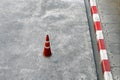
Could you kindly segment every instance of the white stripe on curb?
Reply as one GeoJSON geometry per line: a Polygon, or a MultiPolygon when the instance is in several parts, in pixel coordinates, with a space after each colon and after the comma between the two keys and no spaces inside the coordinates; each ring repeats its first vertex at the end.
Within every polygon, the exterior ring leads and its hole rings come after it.
{"type": "Polygon", "coordinates": [[[93,20],[94,22],[99,21],[100,21],[99,15],[97,14],[93,14],[93,20]]]}
{"type": "Polygon", "coordinates": [[[96,33],[97,40],[102,39],[104,39],[103,35],[102,30],[97,30],[96,33]]]}
{"type": "Polygon", "coordinates": [[[96,6],[96,1],[94,0],[90,0],[90,5],[92,6],[96,6]]]}
{"type": "Polygon", "coordinates": [[[107,51],[105,50],[100,50],[100,54],[101,62],[104,60],[108,60],[107,51]]]}
{"type": "Polygon", "coordinates": [[[113,80],[112,77],[112,76],[111,72],[106,71],[105,73],[104,71],[104,79],[107,80],[113,80]]]}

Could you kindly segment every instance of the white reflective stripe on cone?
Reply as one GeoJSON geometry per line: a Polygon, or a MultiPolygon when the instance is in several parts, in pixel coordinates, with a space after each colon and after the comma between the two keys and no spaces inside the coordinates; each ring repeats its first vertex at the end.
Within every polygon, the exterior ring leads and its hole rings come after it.
{"type": "Polygon", "coordinates": [[[51,47],[45,47],[47,46],[43,47],[49,49],[51,47]]]}
{"type": "Polygon", "coordinates": [[[49,41],[44,42],[47,43],[49,43],[49,41]]]}

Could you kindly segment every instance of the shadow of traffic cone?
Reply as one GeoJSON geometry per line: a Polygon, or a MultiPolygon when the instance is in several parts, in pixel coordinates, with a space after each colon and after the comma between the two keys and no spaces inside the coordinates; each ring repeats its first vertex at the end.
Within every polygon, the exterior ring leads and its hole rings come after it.
{"type": "Polygon", "coordinates": [[[49,37],[50,36],[46,35],[46,40],[44,46],[43,56],[48,57],[50,57],[52,55],[50,47],[49,37]]]}

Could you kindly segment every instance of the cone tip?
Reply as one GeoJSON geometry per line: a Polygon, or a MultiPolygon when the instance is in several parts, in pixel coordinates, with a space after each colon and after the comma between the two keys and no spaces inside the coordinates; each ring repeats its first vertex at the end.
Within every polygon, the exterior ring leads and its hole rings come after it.
{"type": "Polygon", "coordinates": [[[46,35],[46,41],[49,41],[49,35],[46,35]]]}

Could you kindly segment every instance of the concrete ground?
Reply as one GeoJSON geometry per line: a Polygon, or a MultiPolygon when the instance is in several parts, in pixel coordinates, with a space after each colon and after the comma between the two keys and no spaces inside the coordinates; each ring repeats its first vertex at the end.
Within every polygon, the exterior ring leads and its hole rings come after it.
{"type": "Polygon", "coordinates": [[[90,37],[88,24],[86,14],[84,0],[0,0],[0,80],[97,80],[95,67],[90,37]],[[43,56],[43,52],[45,37],[47,33],[50,37],[51,46],[52,52],[52,56],[49,58],[44,58],[43,56]]]}
{"type": "Polygon", "coordinates": [[[111,68],[113,76],[113,79],[116,80],[120,80],[120,0],[97,0],[98,9],[99,9],[100,16],[102,23],[104,35],[106,43],[106,47],[108,52],[109,59],[111,64],[111,68]]]}

